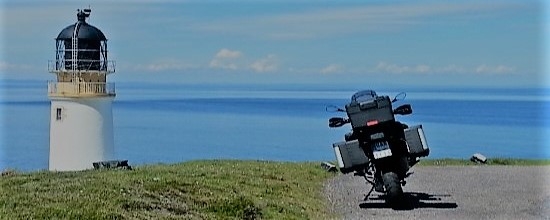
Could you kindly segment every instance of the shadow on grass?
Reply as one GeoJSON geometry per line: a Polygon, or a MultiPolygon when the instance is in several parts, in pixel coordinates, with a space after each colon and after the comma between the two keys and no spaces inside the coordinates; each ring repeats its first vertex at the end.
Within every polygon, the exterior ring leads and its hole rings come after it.
{"type": "Polygon", "coordinates": [[[360,204],[359,207],[364,209],[375,208],[381,209],[382,208],[391,208],[397,210],[411,210],[421,208],[428,208],[449,209],[453,209],[458,207],[457,203],[453,202],[443,202],[441,197],[450,197],[450,195],[433,195],[425,193],[413,192],[405,192],[403,200],[397,207],[392,207],[390,204],[386,203],[386,199],[384,195],[379,195],[375,197],[371,197],[363,203],[360,204]]]}

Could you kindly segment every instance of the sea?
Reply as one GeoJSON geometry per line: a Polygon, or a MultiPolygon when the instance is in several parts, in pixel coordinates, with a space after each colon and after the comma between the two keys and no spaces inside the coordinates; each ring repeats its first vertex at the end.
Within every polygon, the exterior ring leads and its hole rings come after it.
{"type": "MultiPolygon", "coordinates": [[[[117,95],[113,103],[115,154],[117,159],[129,160],[130,165],[178,163],[184,161],[210,159],[229,159],[295,161],[335,161],[332,143],[343,141],[343,136],[352,129],[349,125],[338,128],[328,128],[329,117],[346,117],[345,113],[327,111],[326,106],[333,105],[343,107],[358,90],[373,88],[359,86],[311,84],[195,84],[172,82],[116,82],[117,95]]],[[[489,158],[495,157],[537,159],[550,159],[550,90],[531,88],[388,88],[375,88],[378,94],[392,97],[401,92],[406,92],[406,98],[394,103],[394,107],[403,104],[412,104],[413,114],[395,117],[406,125],[423,125],[430,152],[429,158],[455,158],[468,159],[475,153],[480,153],[489,158]]],[[[44,170],[48,168],[50,102],[47,96],[47,83],[39,80],[1,80],[0,87],[2,94],[0,101],[1,120],[0,135],[0,170],[11,169],[26,171],[44,170]]]]}

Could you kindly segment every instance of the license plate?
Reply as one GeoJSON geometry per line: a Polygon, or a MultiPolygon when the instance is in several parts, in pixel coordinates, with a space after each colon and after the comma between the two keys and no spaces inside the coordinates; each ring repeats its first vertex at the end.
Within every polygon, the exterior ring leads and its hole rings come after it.
{"type": "Polygon", "coordinates": [[[382,141],[380,142],[375,142],[372,146],[373,153],[374,159],[378,159],[387,157],[392,156],[392,154],[391,150],[387,141],[382,141]]]}

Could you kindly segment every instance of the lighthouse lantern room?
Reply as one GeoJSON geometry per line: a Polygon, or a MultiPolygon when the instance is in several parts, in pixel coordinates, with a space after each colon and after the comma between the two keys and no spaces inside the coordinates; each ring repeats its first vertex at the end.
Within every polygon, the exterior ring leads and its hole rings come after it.
{"type": "Polygon", "coordinates": [[[55,39],[56,43],[56,52],[55,61],[49,61],[48,66],[49,73],[55,73],[57,80],[48,82],[48,95],[51,101],[49,170],[62,171],[91,169],[93,163],[99,161],[112,160],[114,156],[114,146],[112,104],[115,96],[115,88],[114,83],[107,83],[107,75],[115,72],[115,62],[107,60],[107,40],[104,34],[97,28],[87,23],[86,18],[90,17],[91,9],[77,10],[77,22],[63,29],[55,39]]]}

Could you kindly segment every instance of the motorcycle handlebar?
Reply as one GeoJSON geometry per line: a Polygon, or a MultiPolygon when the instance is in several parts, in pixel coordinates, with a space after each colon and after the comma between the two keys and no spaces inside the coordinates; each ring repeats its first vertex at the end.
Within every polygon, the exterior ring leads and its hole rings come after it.
{"type": "Polygon", "coordinates": [[[329,119],[329,127],[333,128],[334,127],[340,127],[348,123],[350,123],[350,121],[351,120],[338,117],[334,117],[329,119]]]}
{"type": "Polygon", "coordinates": [[[406,115],[412,114],[412,108],[410,104],[406,104],[402,105],[393,110],[393,114],[406,115]]]}
{"type": "MultiPolygon", "coordinates": [[[[329,127],[333,128],[338,127],[340,127],[346,124],[351,122],[349,118],[334,117],[329,119],[329,127]]],[[[410,104],[405,104],[398,107],[392,111],[393,114],[406,115],[410,114],[412,113],[412,109],[410,104]]]]}
{"type": "Polygon", "coordinates": [[[328,112],[345,112],[345,110],[334,105],[329,105],[327,106],[326,106],[325,110],[328,112]]]}

